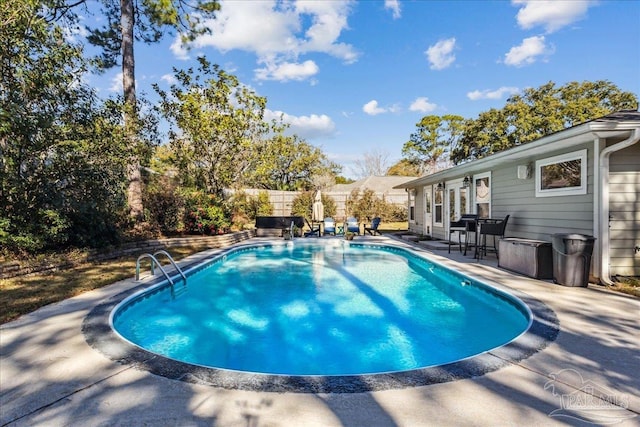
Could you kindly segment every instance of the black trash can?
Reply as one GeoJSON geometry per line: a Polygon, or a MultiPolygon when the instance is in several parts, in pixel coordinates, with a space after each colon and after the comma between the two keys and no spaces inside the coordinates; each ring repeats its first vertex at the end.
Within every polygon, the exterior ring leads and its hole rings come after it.
{"type": "Polygon", "coordinates": [[[590,267],[595,237],[581,234],[552,234],[553,260],[553,279],[555,283],[566,286],[583,287],[587,287],[589,278],[590,267]]]}

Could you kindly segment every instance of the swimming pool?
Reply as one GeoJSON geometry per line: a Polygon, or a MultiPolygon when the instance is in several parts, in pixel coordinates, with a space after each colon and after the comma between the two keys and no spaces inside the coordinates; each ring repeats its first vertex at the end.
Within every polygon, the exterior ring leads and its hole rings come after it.
{"type": "Polygon", "coordinates": [[[392,246],[348,243],[340,239],[251,245],[229,251],[225,254],[190,269],[186,285],[180,282],[173,286],[163,283],[127,298],[111,314],[112,326],[124,339],[150,352],[193,365],[253,373],[294,376],[340,376],[395,373],[451,364],[492,350],[508,343],[523,334],[532,324],[531,312],[520,300],[402,248],[392,246]]]}

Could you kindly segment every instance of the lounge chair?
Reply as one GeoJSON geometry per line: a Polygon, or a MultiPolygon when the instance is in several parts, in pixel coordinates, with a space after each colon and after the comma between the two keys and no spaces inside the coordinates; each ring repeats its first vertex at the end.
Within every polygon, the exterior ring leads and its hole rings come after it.
{"type": "Polygon", "coordinates": [[[450,222],[449,230],[448,251],[450,253],[452,244],[456,244],[451,240],[451,236],[454,232],[458,234],[458,239],[459,251],[462,252],[461,236],[465,235],[465,243],[464,254],[466,256],[470,241],[470,234],[474,232],[474,241],[475,243],[478,215],[476,214],[463,214],[459,220],[450,222]]]}
{"type": "Polygon", "coordinates": [[[323,234],[325,235],[330,234],[336,235],[336,228],[334,219],[330,217],[328,217],[324,219],[324,230],[323,234]]]}
{"type": "Polygon", "coordinates": [[[364,232],[363,234],[368,232],[370,235],[381,234],[378,230],[381,220],[382,219],[378,217],[374,217],[372,221],[371,226],[369,227],[365,224],[364,228],[364,232]]]}
{"type": "Polygon", "coordinates": [[[314,236],[320,237],[321,233],[321,228],[319,224],[315,226],[309,223],[307,219],[305,217],[305,221],[308,227],[309,227],[309,231],[304,232],[304,237],[314,236]]]}
{"type": "Polygon", "coordinates": [[[360,233],[360,226],[358,220],[354,217],[348,217],[346,223],[346,232],[356,233],[358,236],[360,233]]]}

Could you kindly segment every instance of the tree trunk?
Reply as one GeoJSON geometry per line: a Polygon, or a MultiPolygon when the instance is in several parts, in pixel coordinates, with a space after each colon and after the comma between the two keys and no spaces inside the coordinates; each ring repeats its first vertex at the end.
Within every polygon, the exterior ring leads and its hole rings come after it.
{"type": "Polygon", "coordinates": [[[143,217],[142,186],[140,168],[140,161],[138,155],[136,129],[135,125],[137,112],[137,106],[135,84],[134,35],[134,9],[133,0],[121,0],[122,59],[123,87],[125,106],[124,120],[125,124],[125,129],[132,154],[127,168],[128,182],[128,190],[127,194],[130,217],[139,222],[143,217]]]}

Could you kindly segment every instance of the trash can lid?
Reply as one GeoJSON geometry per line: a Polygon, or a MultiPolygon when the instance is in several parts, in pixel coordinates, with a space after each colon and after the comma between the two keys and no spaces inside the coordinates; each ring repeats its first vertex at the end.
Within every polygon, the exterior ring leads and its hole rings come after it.
{"type": "Polygon", "coordinates": [[[593,236],[575,233],[557,233],[552,235],[552,237],[557,238],[559,238],[567,240],[573,240],[590,241],[595,240],[597,239],[593,236]]]}

